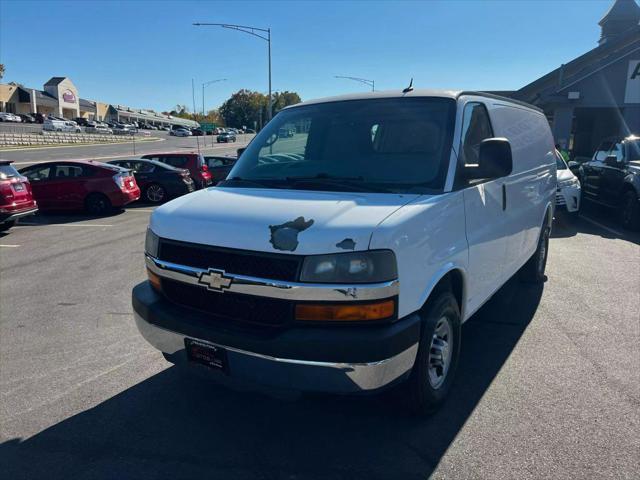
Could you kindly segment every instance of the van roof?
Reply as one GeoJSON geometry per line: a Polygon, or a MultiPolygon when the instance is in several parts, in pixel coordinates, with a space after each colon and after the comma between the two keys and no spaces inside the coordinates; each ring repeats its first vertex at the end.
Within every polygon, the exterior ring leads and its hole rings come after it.
{"type": "Polygon", "coordinates": [[[429,89],[414,89],[404,94],[401,89],[393,90],[359,93],[322,98],[307,101],[286,107],[284,108],[291,108],[322,103],[357,100],[388,98],[423,97],[429,97],[450,98],[456,100],[462,96],[479,96],[515,104],[543,113],[541,109],[530,104],[514,99],[480,91],[451,90],[429,89]]]}

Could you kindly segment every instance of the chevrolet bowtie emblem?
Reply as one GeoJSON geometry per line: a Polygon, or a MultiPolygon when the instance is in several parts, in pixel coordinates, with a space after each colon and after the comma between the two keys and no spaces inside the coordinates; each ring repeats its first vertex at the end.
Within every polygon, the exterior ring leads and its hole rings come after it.
{"type": "Polygon", "coordinates": [[[213,291],[222,292],[226,289],[229,288],[232,282],[232,279],[224,276],[225,271],[219,270],[209,269],[207,272],[203,272],[200,276],[198,282],[200,284],[207,287],[207,289],[213,291]]]}

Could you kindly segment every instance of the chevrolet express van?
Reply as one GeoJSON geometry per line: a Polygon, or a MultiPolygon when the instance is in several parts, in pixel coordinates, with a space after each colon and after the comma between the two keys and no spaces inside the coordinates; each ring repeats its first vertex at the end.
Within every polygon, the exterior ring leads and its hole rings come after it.
{"type": "Polygon", "coordinates": [[[544,114],[532,106],[484,93],[405,89],[305,102],[282,110],[250,143],[225,180],[216,187],[185,195],[154,210],[146,236],[145,259],[149,279],[133,288],[132,298],[136,323],[144,338],[170,361],[187,368],[195,364],[208,366],[212,377],[227,377],[246,383],[299,390],[342,393],[373,392],[397,385],[413,411],[430,412],[444,400],[453,380],[460,350],[461,326],[517,271],[525,281],[543,282],[556,190],[556,163],[552,135],[544,114]],[[281,136],[283,129],[295,133],[281,136]]]}

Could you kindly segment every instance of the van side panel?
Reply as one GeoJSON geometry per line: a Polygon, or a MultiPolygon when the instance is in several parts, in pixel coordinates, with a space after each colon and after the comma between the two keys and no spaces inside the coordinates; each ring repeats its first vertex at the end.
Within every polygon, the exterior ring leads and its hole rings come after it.
{"type": "Polygon", "coordinates": [[[434,196],[422,196],[392,213],[372,233],[369,249],[393,249],[397,259],[400,283],[399,316],[403,317],[418,310],[423,306],[436,282],[449,270],[456,269],[466,272],[468,259],[463,194],[461,190],[434,196]]]}
{"type": "Polygon", "coordinates": [[[487,105],[496,137],[506,137],[511,144],[513,159],[513,174],[505,179],[506,199],[507,232],[504,271],[504,281],[509,278],[529,259],[536,249],[544,214],[549,204],[553,204],[556,187],[556,168],[553,139],[547,119],[543,114],[521,106],[498,101],[489,101],[487,105]]]}

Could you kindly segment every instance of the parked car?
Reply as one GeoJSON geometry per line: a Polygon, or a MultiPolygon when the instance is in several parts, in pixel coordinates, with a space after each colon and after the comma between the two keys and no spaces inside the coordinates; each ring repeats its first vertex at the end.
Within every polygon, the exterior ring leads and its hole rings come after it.
{"type": "Polygon", "coordinates": [[[18,115],[23,123],[35,123],[36,121],[34,117],[28,114],[18,114],[18,115]]]}
{"type": "Polygon", "coordinates": [[[555,149],[557,172],[557,180],[556,209],[561,209],[571,214],[577,215],[580,209],[581,193],[581,188],[579,180],[576,176],[570,169],[559,151],[555,149]]]}
{"type": "Polygon", "coordinates": [[[630,230],[640,230],[640,136],[631,135],[625,138],[603,141],[595,153],[591,161],[581,164],[579,174],[580,181],[584,198],[600,204],[617,210],[620,214],[622,225],[630,230]]]}
{"type": "Polygon", "coordinates": [[[115,134],[124,135],[134,135],[135,133],[135,129],[133,126],[126,124],[116,124],[114,128],[113,126],[112,132],[115,134]]]}
{"type": "Polygon", "coordinates": [[[113,165],[92,161],[54,161],[35,164],[20,170],[20,173],[27,177],[31,183],[34,196],[41,210],[85,210],[92,214],[99,215],[106,214],[115,207],[122,207],[140,198],[140,190],[133,175],[129,170],[113,165]]]}
{"type": "Polygon", "coordinates": [[[147,127],[147,129],[152,130],[156,130],[157,132],[158,128],[158,127],[154,125],[150,124],[148,124],[147,127]]]}
{"type": "Polygon", "coordinates": [[[236,157],[214,156],[205,156],[204,158],[212,176],[212,181],[214,185],[226,178],[237,159],[236,157]]]}
{"type": "Polygon", "coordinates": [[[171,136],[172,135],[179,137],[186,137],[191,136],[193,135],[191,131],[185,128],[181,128],[179,129],[174,129],[169,132],[171,136]]]}
{"type": "Polygon", "coordinates": [[[280,111],[251,142],[226,180],[218,187],[194,193],[156,209],[151,216],[145,247],[149,280],[133,288],[133,312],[141,335],[177,366],[192,363],[209,366],[212,377],[229,376],[236,380],[280,388],[341,393],[375,392],[394,385],[412,412],[427,413],[442,405],[453,382],[460,354],[461,326],[516,272],[523,281],[543,283],[556,193],[556,168],[551,131],[543,111],[515,100],[477,92],[398,90],[397,95],[364,94],[298,104],[280,111]],[[278,131],[300,122],[310,125],[308,136],[301,142],[280,141],[278,131]],[[528,125],[525,131],[512,125],[528,125]]]}
{"type": "Polygon", "coordinates": [[[278,132],[278,137],[281,138],[286,138],[293,137],[296,131],[292,128],[281,128],[278,132]]]}
{"type": "Polygon", "coordinates": [[[145,159],[129,159],[127,160],[114,160],[107,163],[109,163],[132,171],[137,183],[141,190],[142,194],[141,198],[152,203],[162,203],[171,198],[177,197],[195,190],[195,185],[191,177],[188,169],[173,167],[167,164],[157,161],[145,159]]]}
{"type": "Polygon", "coordinates": [[[6,112],[0,112],[0,122],[21,122],[22,120],[16,115],[12,113],[6,112]]]}
{"type": "Polygon", "coordinates": [[[72,119],[77,125],[86,127],[87,126],[89,125],[89,119],[82,117],[76,117],[72,119]]]}
{"type": "Polygon", "coordinates": [[[199,128],[193,128],[190,130],[193,136],[204,136],[205,134],[203,130],[199,128]]]}
{"type": "Polygon", "coordinates": [[[41,113],[30,113],[31,116],[35,119],[35,123],[37,123],[42,124],[44,121],[45,117],[46,116],[41,113]]]}
{"type": "Polygon", "coordinates": [[[158,161],[172,166],[176,168],[188,169],[191,177],[195,183],[197,189],[202,189],[212,184],[212,177],[207,165],[202,155],[195,153],[155,153],[143,155],[142,158],[158,161]]]}
{"type": "Polygon", "coordinates": [[[158,127],[159,130],[166,131],[170,131],[170,127],[165,125],[166,126],[162,126],[158,127]]]}
{"type": "Polygon", "coordinates": [[[76,133],[80,133],[82,130],[75,122],[50,118],[46,118],[44,122],[42,127],[44,131],[69,132],[76,133]]]}
{"type": "Polygon", "coordinates": [[[236,142],[236,136],[234,133],[230,132],[227,131],[218,135],[216,139],[217,143],[223,143],[236,142]]]}
{"type": "Polygon", "coordinates": [[[27,178],[23,176],[11,165],[12,161],[0,160],[0,231],[5,231],[12,227],[19,218],[35,214],[38,209],[37,204],[33,197],[31,186],[27,178]]]}
{"type": "Polygon", "coordinates": [[[85,131],[88,133],[109,134],[113,134],[113,130],[106,125],[101,123],[94,123],[94,125],[87,126],[85,131]]]}

